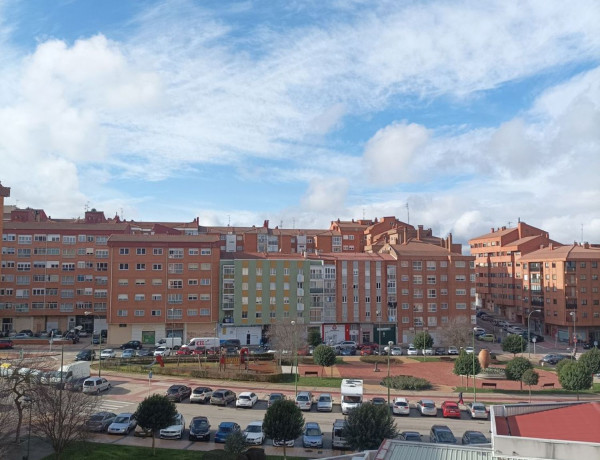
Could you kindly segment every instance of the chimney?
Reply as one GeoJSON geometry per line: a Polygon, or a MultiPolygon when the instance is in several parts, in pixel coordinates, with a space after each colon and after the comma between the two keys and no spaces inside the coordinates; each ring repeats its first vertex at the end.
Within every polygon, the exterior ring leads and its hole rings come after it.
{"type": "Polygon", "coordinates": [[[584,242],[583,248],[584,247],[585,249],[589,249],[589,242],[584,242]]]}
{"type": "Polygon", "coordinates": [[[553,247],[553,243],[550,243],[549,245],[549,249],[551,250],[555,249],[553,247]]]}
{"type": "Polygon", "coordinates": [[[417,229],[417,240],[421,240],[421,233],[422,227],[420,224],[417,229]]]}
{"type": "Polygon", "coordinates": [[[264,228],[268,228],[269,226],[269,220],[264,220],[263,225],[264,228]]]}
{"type": "Polygon", "coordinates": [[[491,233],[494,233],[495,231],[495,229],[493,228],[491,228],[491,233]]]}
{"type": "Polygon", "coordinates": [[[451,252],[452,252],[452,233],[449,233],[448,236],[448,251],[451,252]]]}
{"type": "Polygon", "coordinates": [[[407,245],[407,228],[405,225],[404,229],[403,244],[407,245]]]}

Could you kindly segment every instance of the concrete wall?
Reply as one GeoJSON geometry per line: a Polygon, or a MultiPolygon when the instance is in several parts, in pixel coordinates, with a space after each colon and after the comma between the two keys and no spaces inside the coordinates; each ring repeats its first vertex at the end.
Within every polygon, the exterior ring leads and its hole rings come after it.
{"type": "Polygon", "coordinates": [[[493,444],[494,456],[520,457],[523,458],[540,458],[557,460],[586,459],[596,459],[600,458],[600,444],[594,444],[570,441],[548,440],[502,436],[494,436],[493,444]]]}

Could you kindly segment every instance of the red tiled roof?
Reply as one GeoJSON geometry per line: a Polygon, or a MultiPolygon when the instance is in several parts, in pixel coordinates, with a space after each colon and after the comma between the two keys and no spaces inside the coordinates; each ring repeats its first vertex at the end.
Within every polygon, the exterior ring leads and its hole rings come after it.
{"type": "Polygon", "coordinates": [[[584,404],[576,404],[571,406],[541,411],[527,414],[506,417],[495,417],[497,435],[514,436],[531,438],[600,443],[600,402],[592,402],[584,404]]]}
{"type": "Polygon", "coordinates": [[[545,260],[559,260],[563,261],[570,260],[577,260],[588,259],[586,260],[600,259],[600,248],[588,248],[578,245],[569,245],[567,246],[540,249],[529,253],[521,257],[520,260],[525,262],[529,261],[534,262],[545,260]]]}

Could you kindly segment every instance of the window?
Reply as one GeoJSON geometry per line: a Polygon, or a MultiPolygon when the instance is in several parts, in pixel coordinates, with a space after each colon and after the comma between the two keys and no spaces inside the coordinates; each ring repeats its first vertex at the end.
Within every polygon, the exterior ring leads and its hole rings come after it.
{"type": "Polygon", "coordinates": [[[127,263],[120,263],[119,266],[119,270],[128,270],[129,268],[129,264],[127,263]]]}
{"type": "Polygon", "coordinates": [[[198,285],[198,279],[188,279],[188,285],[192,286],[193,285],[198,285]]]}
{"type": "Polygon", "coordinates": [[[436,289],[429,289],[428,288],[427,293],[428,298],[436,298],[437,296],[437,294],[436,289]]]}
{"type": "Polygon", "coordinates": [[[262,318],[262,312],[259,311],[255,313],[255,317],[258,318],[262,318]]]}
{"type": "Polygon", "coordinates": [[[189,249],[188,250],[188,255],[198,255],[199,253],[199,249],[197,248],[191,248],[189,249]]]}
{"type": "Polygon", "coordinates": [[[210,314],[210,309],[206,308],[202,308],[201,310],[200,308],[200,316],[209,316],[210,314]]]}
{"type": "Polygon", "coordinates": [[[136,255],[146,255],[146,248],[136,248],[136,255]]]}
{"type": "Polygon", "coordinates": [[[197,316],[198,314],[198,309],[187,309],[187,316],[197,316]]]}
{"type": "Polygon", "coordinates": [[[134,316],[139,317],[141,317],[145,315],[145,311],[143,310],[136,310],[135,309],[134,316]]]}
{"type": "Polygon", "coordinates": [[[434,261],[427,261],[427,270],[436,270],[436,262],[434,261]]]}
{"type": "Polygon", "coordinates": [[[202,248],[200,253],[202,254],[200,255],[211,255],[211,249],[209,248],[202,248]]]}
{"type": "Polygon", "coordinates": [[[153,248],[153,255],[162,255],[163,253],[163,249],[161,248],[153,248]]]}
{"type": "Polygon", "coordinates": [[[118,298],[117,296],[118,301],[128,301],[128,294],[118,294],[118,298]]]}
{"type": "Polygon", "coordinates": [[[455,280],[458,282],[462,282],[466,281],[466,275],[457,274],[455,277],[455,280]]]}
{"type": "Polygon", "coordinates": [[[172,279],[174,280],[169,280],[168,283],[169,289],[182,289],[183,287],[183,280],[182,280],[172,279]]]}
{"type": "Polygon", "coordinates": [[[139,263],[137,264],[136,265],[136,270],[145,270],[146,268],[146,264],[144,263],[139,263]]]}
{"type": "Polygon", "coordinates": [[[162,264],[158,263],[157,265],[156,263],[152,265],[152,270],[155,271],[161,271],[162,269],[162,264]]]}
{"type": "Polygon", "coordinates": [[[436,283],[436,276],[434,275],[428,275],[427,278],[427,284],[431,285],[435,285],[436,283]]]}
{"type": "Polygon", "coordinates": [[[129,253],[129,248],[120,248],[119,253],[121,255],[128,255],[129,253]]]}
{"type": "Polygon", "coordinates": [[[63,244],[70,244],[68,245],[76,244],[76,237],[74,236],[69,236],[65,235],[64,237],[63,235],[63,244]]]}
{"type": "Polygon", "coordinates": [[[456,260],[458,261],[455,261],[455,267],[458,268],[465,268],[466,266],[466,265],[465,261],[460,260],[456,260]]]}
{"type": "Polygon", "coordinates": [[[466,289],[456,289],[456,295],[458,296],[462,296],[466,295],[466,289]]]}
{"type": "Polygon", "coordinates": [[[145,299],[145,295],[143,294],[135,294],[134,300],[137,301],[144,301],[145,299]]]}
{"type": "Polygon", "coordinates": [[[182,259],[184,256],[184,250],[181,248],[171,248],[173,249],[169,249],[169,251],[168,258],[173,259],[182,259]]]}
{"type": "Polygon", "coordinates": [[[151,299],[154,301],[158,301],[162,300],[162,294],[152,294],[151,299]]]}
{"type": "Polygon", "coordinates": [[[467,304],[465,303],[457,303],[456,305],[456,309],[459,310],[465,310],[467,308],[467,304]]]}
{"type": "Polygon", "coordinates": [[[414,261],[413,260],[412,265],[413,270],[422,270],[422,261],[414,261]]]}
{"type": "Polygon", "coordinates": [[[161,310],[152,310],[151,312],[151,316],[161,316],[161,310]]]}
{"type": "Polygon", "coordinates": [[[120,317],[124,317],[128,316],[128,311],[126,310],[118,310],[117,312],[117,316],[120,317]]]}

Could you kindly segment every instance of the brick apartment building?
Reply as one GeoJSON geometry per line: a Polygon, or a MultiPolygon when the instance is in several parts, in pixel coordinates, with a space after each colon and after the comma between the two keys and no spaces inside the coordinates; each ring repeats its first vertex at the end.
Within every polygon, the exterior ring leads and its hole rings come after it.
{"type": "Polygon", "coordinates": [[[485,309],[506,317],[512,321],[523,322],[529,313],[528,306],[523,309],[522,298],[522,278],[516,275],[520,272],[517,262],[522,256],[551,244],[560,245],[550,239],[547,232],[519,221],[517,227],[510,228],[504,227],[496,229],[492,228],[490,233],[469,240],[471,255],[475,256],[476,287],[478,305],[485,309]]]}
{"type": "Polygon", "coordinates": [[[562,342],[574,343],[575,337],[578,343],[600,341],[600,268],[600,248],[594,248],[585,243],[558,247],[552,245],[520,257],[519,275],[523,283],[522,305],[525,310],[542,310],[535,315],[543,319],[543,323],[536,319],[536,323],[542,327],[542,332],[562,342]]]}

